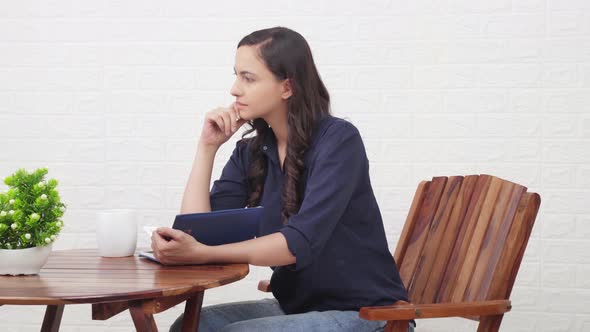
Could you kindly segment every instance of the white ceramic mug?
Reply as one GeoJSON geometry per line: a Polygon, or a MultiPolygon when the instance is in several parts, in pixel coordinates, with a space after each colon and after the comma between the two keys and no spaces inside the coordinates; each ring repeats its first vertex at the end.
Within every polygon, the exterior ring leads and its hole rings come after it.
{"type": "Polygon", "coordinates": [[[134,210],[126,209],[110,209],[101,211],[97,213],[96,236],[99,255],[105,257],[123,257],[133,255],[136,249],[137,241],[137,225],[136,214],[134,210]]]}

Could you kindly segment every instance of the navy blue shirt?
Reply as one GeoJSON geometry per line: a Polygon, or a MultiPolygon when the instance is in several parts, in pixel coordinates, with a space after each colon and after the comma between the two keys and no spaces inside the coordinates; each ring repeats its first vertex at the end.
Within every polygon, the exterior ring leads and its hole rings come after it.
{"type": "MultiPolygon", "coordinates": [[[[305,171],[302,177],[303,199],[299,211],[290,217],[287,224],[283,225],[281,219],[281,194],[285,175],[280,166],[276,140],[271,130],[261,148],[267,157],[267,174],[260,203],[265,208],[258,236],[279,232],[285,236],[289,249],[296,258],[296,263],[285,266],[273,267],[271,285],[273,294],[287,314],[332,310],[358,310],[364,306],[390,305],[399,300],[407,300],[407,294],[388,246],[381,215],[372,188],[369,175],[369,164],[361,137],[356,127],[345,120],[331,116],[326,116],[317,123],[311,145],[304,158],[305,171]]],[[[251,156],[249,139],[238,142],[219,179],[214,182],[210,196],[212,210],[246,207],[249,192],[247,177],[251,156]]]]}

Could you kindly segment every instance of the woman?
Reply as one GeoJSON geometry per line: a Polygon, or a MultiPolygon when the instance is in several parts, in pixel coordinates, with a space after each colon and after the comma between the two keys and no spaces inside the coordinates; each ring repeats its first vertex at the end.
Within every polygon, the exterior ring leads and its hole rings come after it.
{"type": "MultiPolygon", "coordinates": [[[[183,197],[181,214],[261,205],[265,207],[258,237],[252,240],[220,246],[205,246],[181,231],[168,228],[160,228],[152,235],[152,248],[156,257],[165,264],[244,263],[272,268],[271,288],[275,298],[209,306],[202,309],[199,331],[368,331],[381,330],[386,322],[364,320],[358,317],[358,310],[364,306],[388,305],[400,300],[407,300],[407,294],[388,248],[381,216],[369,180],[369,166],[362,140],[357,129],[347,121],[331,116],[329,95],[317,72],[308,44],[300,34],[285,28],[278,27],[254,32],[241,40],[236,52],[234,73],[238,75],[230,93],[237,99],[230,107],[216,109],[207,113],[189,180],[183,197]],[[251,127],[237,144],[220,177],[208,192],[215,152],[246,122],[251,127]],[[256,136],[243,138],[255,130],[256,136]]],[[[171,326],[171,331],[180,331],[182,316],[171,326]]]]}

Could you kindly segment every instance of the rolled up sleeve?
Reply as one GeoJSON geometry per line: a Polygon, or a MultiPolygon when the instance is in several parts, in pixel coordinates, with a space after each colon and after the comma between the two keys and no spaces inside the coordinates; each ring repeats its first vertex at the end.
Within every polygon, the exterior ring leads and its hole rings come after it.
{"type": "Polygon", "coordinates": [[[246,163],[244,159],[244,155],[247,150],[247,143],[239,141],[234,149],[230,158],[224,167],[221,175],[219,179],[214,181],[213,185],[210,191],[210,203],[212,211],[226,209],[241,208],[246,207],[248,195],[247,176],[246,163]]]}
{"type": "Polygon", "coordinates": [[[351,123],[346,122],[330,125],[317,147],[317,154],[308,170],[309,174],[302,203],[298,212],[290,217],[287,223],[280,231],[286,238],[289,250],[296,258],[296,263],[288,267],[293,270],[300,270],[311,264],[324,247],[343,215],[364,173],[368,172],[367,168],[368,162],[364,146],[358,130],[351,123]]]}

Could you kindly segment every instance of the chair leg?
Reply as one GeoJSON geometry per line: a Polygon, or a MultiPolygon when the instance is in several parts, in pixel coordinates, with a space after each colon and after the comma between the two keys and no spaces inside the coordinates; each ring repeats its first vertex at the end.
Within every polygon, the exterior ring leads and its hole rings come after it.
{"type": "Polygon", "coordinates": [[[144,312],[141,301],[130,301],[129,306],[129,310],[133,320],[137,332],[157,332],[158,330],[154,319],[152,314],[144,312]]]}
{"type": "Polygon", "coordinates": [[[407,332],[409,327],[409,323],[408,319],[403,321],[388,321],[385,327],[385,332],[407,332]]]}
{"type": "Polygon", "coordinates": [[[480,319],[480,323],[479,321],[477,332],[495,332],[499,331],[500,326],[503,316],[504,315],[494,315],[492,316],[482,316],[480,319]]]}
{"type": "Polygon", "coordinates": [[[202,306],[204,291],[202,291],[187,299],[182,323],[182,332],[194,332],[198,331],[199,322],[200,318],[200,314],[202,306]]]}
{"type": "Polygon", "coordinates": [[[58,332],[64,309],[64,305],[47,305],[46,311],[41,329],[41,332],[58,332]]]}

